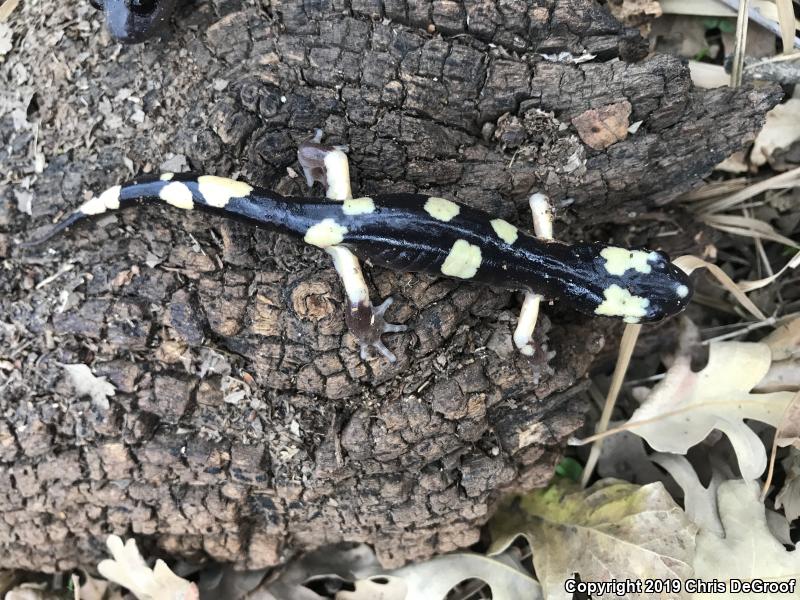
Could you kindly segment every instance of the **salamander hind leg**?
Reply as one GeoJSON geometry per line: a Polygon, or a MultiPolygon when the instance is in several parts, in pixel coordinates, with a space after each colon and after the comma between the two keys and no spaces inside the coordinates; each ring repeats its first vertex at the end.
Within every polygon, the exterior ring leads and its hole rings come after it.
{"type": "Polygon", "coordinates": [[[367,286],[357,258],[346,247],[334,245],[324,248],[333,259],[335,268],[341,279],[348,299],[348,305],[345,315],[346,324],[360,345],[360,352],[361,358],[366,360],[369,347],[373,347],[379,352],[390,362],[396,362],[396,356],[382,343],[381,336],[385,333],[393,333],[405,331],[409,328],[405,325],[387,323],[383,315],[394,300],[390,297],[375,308],[371,303],[367,286]]]}

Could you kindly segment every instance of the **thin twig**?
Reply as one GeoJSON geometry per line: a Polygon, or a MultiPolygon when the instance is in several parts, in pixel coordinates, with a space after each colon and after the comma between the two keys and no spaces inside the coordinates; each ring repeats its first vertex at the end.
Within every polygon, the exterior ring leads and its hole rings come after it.
{"type": "Polygon", "coordinates": [[[738,8],[736,34],[736,38],[731,75],[731,87],[735,88],[741,86],[745,53],[746,49],[747,31],[749,20],[749,10],[750,0],[738,0],[738,8]]]}
{"type": "Polygon", "coordinates": [[[759,68],[758,67],[773,63],[777,63],[797,60],[800,59],[800,53],[794,52],[790,54],[777,55],[777,56],[765,58],[755,62],[745,65],[744,70],[746,71],[759,68]]]}
{"type": "Polygon", "coordinates": [[[761,321],[751,323],[744,327],[740,328],[735,331],[724,334],[702,341],[699,345],[709,345],[709,344],[733,338],[739,337],[759,328],[776,325],[777,318],[773,316],[761,321]]]}
{"type": "Polygon", "coordinates": [[[54,274],[47,277],[38,283],[34,288],[38,290],[46,286],[62,275],[72,270],[75,266],[71,263],[68,263],[65,265],[54,274]]]}

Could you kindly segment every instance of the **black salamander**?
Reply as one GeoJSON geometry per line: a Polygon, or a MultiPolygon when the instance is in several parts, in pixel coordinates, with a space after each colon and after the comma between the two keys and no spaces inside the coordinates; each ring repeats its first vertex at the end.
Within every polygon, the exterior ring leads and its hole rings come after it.
{"type": "Polygon", "coordinates": [[[392,298],[373,308],[358,259],[399,271],[422,272],[527,292],[519,329],[529,331],[515,342],[523,353],[532,354],[526,350],[537,317],[525,306],[542,298],[559,299],[585,314],[618,318],[630,323],[655,322],[684,310],[693,292],[689,277],[660,252],[627,249],[598,243],[568,244],[536,237],[503,220],[447,199],[418,194],[396,193],[351,199],[346,155],[341,150],[308,142],[298,151],[309,181],[325,180],[329,198],[287,197],[242,182],[216,176],[166,173],[155,177],[142,177],[111,188],[85,203],[42,238],[30,245],[38,244],[78,222],[109,211],[155,200],[186,211],[196,209],[225,216],[293,235],[330,253],[350,301],[345,320],[361,346],[363,358],[371,345],[392,362],[395,356],[381,342],[382,333],[403,331],[407,327],[384,322],[383,315],[392,298]]]}
{"type": "Polygon", "coordinates": [[[112,36],[117,40],[124,43],[139,43],[157,35],[162,31],[168,22],[178,3],[178,0],[90,0],[91,4],[96,8],[103,11],[108,29],[112,36]]]}

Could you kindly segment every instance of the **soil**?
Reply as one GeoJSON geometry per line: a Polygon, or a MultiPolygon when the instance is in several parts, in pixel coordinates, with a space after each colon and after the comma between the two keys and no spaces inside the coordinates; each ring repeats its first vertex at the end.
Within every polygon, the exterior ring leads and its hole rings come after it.
{"type": "Polygon", "coordinates": [[[493,504],[507,491],[545,485],[569,435],[584,422],[586,373],[606,342],[615,339],[620,329],[609,321],[587,319],[556,303],[545,308],[532,359],[514,352],[511,337],[521,298],[515,293],[430,277],[368,269],[373,299],[396,298],[388,319],[409,324],[412,331],[385,338],[399,361],[363,360],[343,323],[343,292],[326,255],[295,240],[214,217],[150,207],[106,217],[31,251],[16,247],[88,197],[137,173],[187,169],[241,178],[286,194],[308,194],[295,157],[296,146],[320,126],[332,143],[348,144],[355,192],[418,191],[456,199],[528,227],[527,196],[536,189],[551,195],[559,217],[557,236],[571,241],[589,236],[628,245],[647,244],[677,254],[703,247],[709,234],[669,203],[748,141],[781,95],[777,87],[696,90],[681,59],[646,55],[647,43],[591,0],[277,1],[219,0],[189,4],[178,11],[166,38],[131,47],[113,43],[89,2],[22,1],[9,20],[11,48],[0,45],[0,137],[0,260],[0,551],[3,567],[53,571],[97,562],[107,533],[136,536],[147,555],[157,550],[189,560],[213,559],[249,569],[279,564],[298,552],[338,540],[367,540],[387,567],[474,544],[493,504]],[[64,364],[85,364],[115,387],[109,399],[76,394],[64,364]],[[610,146],[572,123],[625,111],[635,133],[616,127],[610,146]],[[660,227],[678,232],[658,237],[660,227]]]}

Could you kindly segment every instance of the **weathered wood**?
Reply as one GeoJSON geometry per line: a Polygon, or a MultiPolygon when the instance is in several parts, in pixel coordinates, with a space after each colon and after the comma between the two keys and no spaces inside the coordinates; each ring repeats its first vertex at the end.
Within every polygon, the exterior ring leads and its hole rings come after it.
{"type": "MultiPolygon", "coordinates": [[[[321,126],[333,142],[350,144],[354,188],[361,192],[422,190],[458,199],[527,226],[526,197],[535,187],[551,195],[559,208],[561,238],[601,233],[629,243],[644,243],[654,233],[636,215],[666,204],[752,136],[779,95],[774,88],[696,91],[681,60],[665,56],[644,57],[646,44],[590,0],[484,0],[413,2],[390,0],[251,2],[220,0],[180,11],[169,42],[119,49],[99,29],[100,19],[80,3],[23,3],[12,21],[16,43],[0,70],[15,86],[6,104],[22,111],[0,120],[7,153],[0,154],[0,252],[5,264],[0,276],[0,550],[3,566],[52,571],[98,560],[106,533],[134,534],[178,557],[215,559],[252,567],[277,564],[298,551],[341,539],[369,541],[389,565],[472,544],[493,503],[504,491],[546,483],[566,437],[583,422],[582,378],[612,330],[607,322],[583,319],[565,307],[546,307],[533,360],[513,352],[511,336],[519,300],[514,294],[443,280],[371,269],[373,298],[396,297],[390,316],[414,331],[387,339],[399,362],[362,361],[342,319],[342,292],[325,254],[289,239],[215,218],[149,208],[103,220],[52,242],[53,251],[21,252],[13,243],[80,202],[84,193],[103,189],[137,172],[180,163],[183,154],[193,169],[245,178],[285,193],[305,193],[294,157],[297,144],[321,126]],[[583,144],[571,122],[587,110],[629,101],[638,132],[600,151],[583,144]],[[85,363],[118,388],[107,411],[74,394],[59,363],[85,363]],[[581,64],[547,60],[561,52],[597,57],[581,64]],[[34,220],[17,210],[30,187],[34,220]],[[47,158],[43,172],[35,173],[35,151],[47,158]],[[37,288],[66,264],[73,268],[37,288]]],[[[669,248],[692,246],[693,233],[664,239],[669,248]]]]}

